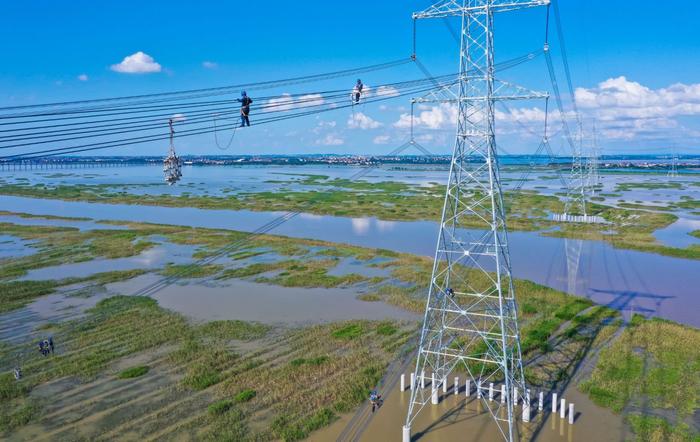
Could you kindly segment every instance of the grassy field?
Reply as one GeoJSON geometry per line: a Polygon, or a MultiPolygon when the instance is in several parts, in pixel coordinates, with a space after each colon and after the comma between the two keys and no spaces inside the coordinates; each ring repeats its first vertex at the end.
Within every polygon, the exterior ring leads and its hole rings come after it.
{"type": "Polygon", "coordinates": [[[593,401],[618,413],[624,412],[640,440],[698,440],[697,422],[695,426],[695,439],[691,439],[691,422],[700,404],[700,330],[659,319],[648,320],[636,315],[619,338],[601,352],[599,360],[589,379],[580,385],[581,389],[589,395],[593,401]]]}
{"type": "MultiPolygon", "coordinates": [[[[245,193],[230,196],[188,195],[136,195],[125,192],[116,192],[108,185],[47,186],[43,185],[0,185],[0,194],[49,199],[173,207],[192,207],[217,210],[288,211],[300,211],[313,214],[352,217],[372,216],[384,220],[410,221],[415,220],[439,220],[445,187],[440,185],[417,186],[396,182],[373,183],[330,178],[319,175],[304,175],[289,181],[310,188],[292,191],[245,193]]],[[[560,229],[546,234],[560,237],[601,240],[609,242],[616,247],[691,259],[700,259],[700,246],[683,249],[670,247],[658,243],[652,235],[655,230],[666,227],[676,221],[677,217],[670,213],[657,213],[661,211],[697,208],[700,202],[686,199],[666,206],[650,206],[627,202],[614,207],[593,203],[589,204],[589,213],[604,217],[611,224],[601,225],[555,223],[549,219],[551,213],[562,213],[565,207],[559,197],[541,195],[534,191],[505,191],[505,199],[509,230],[548,231],[557,225],[560,229]]],[[[678,189],[681,183],[620,183],[616,191],[667,189],[678,189]]],[[[477,216],[461,219],[464,227],[483,227],[477,216]]]]}
{"type": "MultiPolygon", "coordinates": [[[[153,299],[116,296],[102,301],[83,318],[49,326],[58,346],[57,354],[46,358],[33,351],[23,363],[24,379],[18,383],[7,371],[0,376],[0,433],[28,438],[39,433],[50,439],[106,439],[127,433],[143,438],[171,438],[176,434],[193,440],[299,440],[359,405],[416,332],[417,324],[392,321],[350,321],[300,327],[288,327],[238,321],[190,322],[179,314],[162,309],[153,299]]],[[[698,331],[660,320],[648,321],[638,319],[616,339],[615,331],[621,326],[614,311],[528,281],[515,280],[526,378],[530,385],[546,389],[563,386],[592,349],[604,348],[589,381],[582,386],[597,403],[628,414],[629,425],[643,441],[646,434],[685,438],[693,433],[687,421],[697,408],[698,380],[687,377],[700,371],[698,331]],[[657,415],[636,410],[641,406],[676,414],[660,424],[657,415]]],[[[230,263],[197,266],[165,265],[159,273],[225,281],[234,278],[283,286],[353,288],[364,301],[385,302],[416,312],[423,312],[432,263],[429,258],[326,242],[265,235],[254,238],[229,253],[230,263]],[[365,267],[384,270],[386,276],[370,277],[353,273],[336,276],[328,273],[344,258],[364,263],[365,267]]],[[[115,223],[127,230],[86,231],[5,224],[1,227],[17,237],[33,239],[46,260],[22,263],[29,269],[54,264],[58,251],[77,250],[68,259],[91,259],[139,252],[126,244],[148,244],[150,236],[196,247],[197,256],[209,256],[222,245],[241,240],[246,234],[231,231],[135,223],[115,223]]],[[[143,269],[125,272],[110,272],[61,281],[2,281],[3,306],[13,309],[60,287],[80,283],[92,288],[144,274],[143,269]]],[[[477,289],[488,282],[486,276],[463,267],[457,274],[477,289]]],[[[7,365],[18,348],[0,344],[0,360],[7,365]]],[[[1,263],[11,269],[16,259],[1,263]]]]}
{"type": "MultiPolygon", "coordinates": [[[[312,431],[333,421],[338,414],[349,411],[365,399],[367,393],[379,380],[387,364],[412,333],[413,325],[396,323],[358,321],[291,329],[282,329],[239,321],[217,321],[200,325],[190,324],[180,316],[162,309],[152,300],[144,298],[116,297],[101,302],[83,319],[59,325],[54,331],[60,350],[48,359],[35,354],[24,364],[24,379],[18,384],[9,373],[0,376],[0,430],[6,434],[28,425],[49,425],[51,436],[59,438],[100,437],[104,433],[90,433],[90,428],[71,425],[74,416],[57,408],[50,398],[42,395],[42,386],[67,376],[78,380],[64,394],[96,382],[109,387],[108,391],[118,399],[130,382],[152,381],[164,372],[170,373],[168,381],[152,392],[145,383],[143,399],[136,400],[113,414],[100,410],[100,432],[115,432],[132,427],[132,420],[146,415],[150,421],[135,428],[144,435],[165,434],[189,434],[198,440],[299,440],[312,431]],[[104,373],[112,370],[120,359],[156,353],[147,363],[123,369],[116,374],[117,383],[104,378],[104,373]],[[173,404],[186,418],[172,420],[173,404]],[[156,402],[148,402],[149,393],[160,397],[156,402]]],[[[99,405],[88,399],[82,403],[77,399],[69,408],[84,418],[92,417],[99,405]]]]}

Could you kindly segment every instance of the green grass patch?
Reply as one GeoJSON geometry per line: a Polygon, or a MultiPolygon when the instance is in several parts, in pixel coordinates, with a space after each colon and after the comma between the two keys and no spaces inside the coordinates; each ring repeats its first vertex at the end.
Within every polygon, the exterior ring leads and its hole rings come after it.
{"type": "Polygon", "coordinates": [[[329,361],[329,357],[324,355],[325,356],[320,356],[312,358],[298,358],[290,361],[290,366],[297,367],[305,365],[314,366],[318,366],[325,363],[329,361]]]}
{"type": "Polygon", "coordinates": [[[636,437],[635,439],[640,442],[653,441],[688,442],[696,442],[700,441],[700,435],[692,433],[688,425],[684,423],[680,423],[676,425],[672,425],[665,419],[661,417],[651,416],[645,416],[638,414],[631,414],[625,419],[629,422],[636,437]]]}
{"type": "Polygon", "coordinates": [[[221,379],[219,371],[207,366],[203,364],[198,364],[191,369],[184,378],[182,384],[194,390],[203,390],[211,386],[219,383],[221,379]]]}
{"type": "Polygon", "coordinates": [[[378,325],[376,331],[379,335],[388,336],[394,335],[398,330],[396,326],[392,323],[386,322],[388,323],[383,323],[378,325]]]}
{"type": "Polygon", "coordinates": [[[700,395],[700,377],[696,375],[700,370],[700,330],[667,321],[655,319],[646,320],[637,314],[619,338],[601,352],[598,362],[589,379],[581,385],[582,391],[587,392],[593,401],[620,413],[627,404],[641,405],[641,401],[646,400],[645,405],[654,408],[674,410],[682,417],[689,416],[696,412],[700,395]]]}
{"type": "Polygon", "coordinates": [[[352,323],[344,326],[336,330],[332,334],[332,336],[338,339],[347,340],[352,340],[358,338],[364,334],[364,329],[361,323],[352,323]]]}
{"type": "Polygon", "coordinates": [[[208,410],[209,414],[218,416],[223,414],[230,410],[234,405],[234,401],[229,399],[224,399],[211,404],[208,406],[208,410]]]}
{"type": "Polygon", "coordinates": [[[31,401],[22,402],[19,406],[11,408],[4,404],[0,405],[0,434],[4,433],[25,425],[37,418],[40,414],[41,409],[39,405],[31,401]]]}
{"type": "Polygon", "coordinates": [[[683,187],[681,183],[675,182],[632,182],[630,183],[618,183],[616,186],[616,192],[623,192],[632,190],[636,189],[649,190],[672,189],[682,189],[683,187]]]}
{"type": "Polygon", "coordinates": [[[150,369],[147,365],[141,365],[140,366],[136,366],[128,368],[122,371],[118,374],[118,378],[123,379],[130,379],[139,377],[144,375],[148,373],[150,369]]]}
{"type": "Polygon", "coordinates": [[[48,280],[50,281],[16,281],[4,283],[0,283],[0,312],[5,312],[20,308],[26,305],[38,297],[52,293],[64,284],[59,281],[48,280]]]}
{"type": "Polygon", "coordinates": [[[246,389],[235,395],[234,400],[237,403],[243,403],[248,402],[255,398],[257,394],[255,390],[251,389],[246,389]]]}

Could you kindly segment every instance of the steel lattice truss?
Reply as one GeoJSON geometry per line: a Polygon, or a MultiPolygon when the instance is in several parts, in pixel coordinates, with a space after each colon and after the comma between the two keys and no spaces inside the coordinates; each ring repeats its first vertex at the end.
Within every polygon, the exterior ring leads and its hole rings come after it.
{"type": "Polygon", "coordinates": [[[578,131],[578,135],[572,146],[573,152],[571,173],[565,206],[565,214],[583,215],[587,215],[587,199],[589,175],[589,170],[586,159],[584,157],[583,129],[580,120],[577,121],[578,131]]]}
{"type": "Polygon", "coordinates": [[[519,333],[506,229],[506,224],[495,139],[495,105],[498,100],[542,99],[548,94],[533,92],[494,78],[493,21],[495,12],[547,5],[548,1],[463,0],[439,2],[422,12],[414,14],[414,19],[458,16],[462,18],[460,73],[456,83],[417,99],[413,103],[444,102],[455,103],[458,109],[457,131],[423,326],[410,402],[404,431],[408,431],[417,414],[430,402],[433,389],[440,389],[451,373],[466,373],[480,389],[484,407],[490,411],[503,437],[512,442],[516,437],[514,402],[525,400],[519,333]],[[434,374],[436,383],[425,389],[419,387],[422,372],[429,378],[434,374]],[[489,402],[487,390],[491,382],[499,397],[489,402]],[[506,394],[501,399],[500,392],[504,386],[506,394]]]}
{"type": "Polygon", "coordinates": [[[591,133],[584,142],[587,145],[583,148],[590,153],[587,160],[587,186],[591,196],[594,196],[600,184],[599,165],[599,149],[598,145],[597,132],[594,124],[591,133]]]}

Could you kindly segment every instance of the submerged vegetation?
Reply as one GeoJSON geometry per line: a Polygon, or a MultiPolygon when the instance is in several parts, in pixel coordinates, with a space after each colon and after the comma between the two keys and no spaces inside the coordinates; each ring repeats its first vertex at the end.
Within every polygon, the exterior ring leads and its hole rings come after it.
{"type": "Polygon", "coordinates": [[[659,319],[646,319],[635,315],[620,337],[609,346],[601,351],[600,357],[589,379],[579,387],[598,405],[610,408],[617,413],[625,412],[640,440],[690,440],[691,429],[689,425],[700,404],[700,330],[659,319]],[[662,415],[654,417],[650,410],[663,410],[662,415]]]}
{"type": "MultiPolygon", "coordinates": [[[[132,297],[113,297],[101,302],[82,319],[58,325],[55,333],[65,343],[57,353],[47,358],[33,354],[24,365],[25,377],[18,383],[8,374],[0,377],[0,411],[1,431],[11,431],[29,423],[48,426],[56,438],[94,437],[96,430],[76,425],[81,419],[96,416],[99,430],[115,435],[125,431],[152,437],[190,433],[197,438],[217,440],[230,434],[245,435],[245,440],[298,440],[335,419],[338,414],[348,412],[364,400],[370,388],[376,385],[388,363],[411,334],[412,326],[399,323],[358,321],[290,329],[282,329],[239,321],[218,321],[197,326],[190,324],[180,315],[163,310],[151,299],[132,297]],[[85,383],[106,383],[106,392],[115,402],[104,412],[104,406],[90,395],[66,408],[45,400],[38,406],[29,394],[43,384],[67,376],[74,377],[85,383]],[[147,363],[123,369],[116,378],[140,382],[144,391],[139,398],[126,402],[126,390],[96,376],[120,360],[137,355],[147,363]],[[387,326],[396,330],[387,337],[387,326]],[[254,346],[244,343],[254,340],[259,342],[254,346]],[[338,330],[353,330],[349,335],[338,330]],[[183,413],[179,419],[172,413],[183,413]]],[[[80,385],[67,384],[63,387],[68,395],[80,385]]]]}
{"type": "Polygon", "coordinates": [[[45,295],[50,294],[63,287],[79,284],[91,284],[102,285],[125,280],[130,279],[144,273],[144,270],[136,269],[138,270],[105,272],[81,278],[69,278],[58,280],[35,281],[31,280],[0,282],[0,313],[23,307],[35,299],[45,295]]]}
{"type": "MultiPolygon", "coordinates": [[[[0,433],[13,436],[28,426],[55,439],[88,439],[121,435],[158,439],[184,437],[199,440],[299,440],[355,408],[380,381],[390,361],[395,360],[416,335],[416,322],[356,320],[298,327],[239,321],[214,321],[194,324],[179,314],[163,309],[151,298],[116,296],[101,301],[83,317],[49,326],[59,345],[57,353],[45,359],[34,352],[23,364],[25,377],[17,383],[9,372],[0,375],[0,433]],[[82,389],[90,392],[68,404],[50,401],[46,394],[47,385],[69,396],[82,389]],[[87,418],[95,425],[80,425],[87,418]]],[[[0,224],[0,232],[31,241],[37,254],[0,261],[0,313],[16,309],[43,295],[76,287],[90,290],[150,272],[226,284],[230,278],[286,287],[322,287],[354,290],[360,300],[388,303],[413,312],[423,312],[432,266],[431,259],[384,250],[267,235],[255,236],[227,255],[226,264],[166,264],[162,268],[138,269],[50,281],[16,280],[32,270],[66,263],[134,256],[163,242],[193,246],[195,258],[211,257],[223,245],[239,242],[246,233],[223,230],[103,221],[116,225],[114,229],[86,231],[70,228],[0,224]],[[344,260],[355,261],[382,276],[332,272],[344,260]]],[[[630,426],[641,440],[690,440],[696,430],[690,425],[698,404],[700,360],[698,331],[665,321],[635,318],[628,328],[616,335],[621,326],[617,312],[529,281],[515,280],[527,381],[534,386],[549,388],[566,383],[592,348],[603,348],[589,379],[580,386],[596,403],[626,414],[630,426]],[[660,416],[645,413],[648,408],[664,411],[660,416]]],[[[312,200],[310,212],[362,216],[372,206],[374,215],[388,219],[421,219],[436,216],[439,186],[378,185],[316,176],[303,178],[303,185],[332,188],[329,193],[318,192],[312,200]]],[[[566,223],[546,235],[605,240],[616,246],[692,258],[700,257],[700,248],[674,249],[656,244],[651,233],[676,221],[673,214],[591,205],[592,209],[612,224],[587,226],[566,223]]],[[[139,204],[221,204],[260,205],[255,207],[294,209],[308,203],[309,192],[229,197],[139,196],[139,204]]],[[[523,192],[509,199],[509,226],[524,230],[551,229],[547,214],[563,210],[558,198],[523,192]]],[[[62,188],[52,197],[83,198],[86,191],[101,201],[132,203],[128,194],[111,195],[107,187],[87,186],[90,190],[62,188]]],[[[464,268],[457,270],[475,289],[488,282],[486,275],[464,268]]],[[[0,356],[5,366],[18,348],[0,342],[0,356]]]]}
{"type": "MultiPolygon", "coordinates": [[[[0,186],[0,194],[49,199],[173,207],[192,207],[217,210],[300,211],[313,214],[352,217],[372,216],[384,220],[437,220],[440,216],[445,186],[434,184],[419,186],[391,181],[375,183],[335,178],[319,175],[296,175],[292,180],[279,183],[293,183],[302,189],[271,192],[243,193],[219,196],[183,194],[179,196],[166,194],[137,195],[122,191],[116,192],[111,185],[83,185],[62,186],[6,184],[0,186]]],[[[668,226],[678,219],[674,214],[659,211],[700,208],[700,201],[686,199],[664,206],[643,205],[627,202],[618,203],[617,207],[593,203],[589,205],[589,214],[601,216],[609,223],[604,225],[555,223],[550,219],[552,213],[563,213],[564,205],[559,197],[543,195],[531,190],[505,191],[506,210],[509,230],[546,231],[546,235],[582,239],[590,239],[606,241],[617,247],[684,258],[700,259],[700,247],[694,246],[684,249],[665,246],[657,242],[653,236],[654,231],[668,226]],[[550,231],[558,225],[558,230],[550,231]]],[[[641,182],[617,184],[616,192],[624,192],[637,189],[682,189],[682,183],[641,182]]],[[[463,227],[482,227],[479,218],[462,218],[463,227]]],[[[139,247],[148,247],[147,242],[139,247]]]]}
{"type": "Polygon", "coordinates": [[[136,366],[124,370],[117,375],[121,379],[130,379],[139,377],[144,375],[149,372],[149,367],[144,365],[136,366]]]}

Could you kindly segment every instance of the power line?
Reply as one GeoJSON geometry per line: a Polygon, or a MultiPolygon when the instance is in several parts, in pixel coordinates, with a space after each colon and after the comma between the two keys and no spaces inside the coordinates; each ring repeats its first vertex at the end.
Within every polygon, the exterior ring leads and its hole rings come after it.
{"type": "MultiPolygon", "coordinates": [[[[137,121],[129,124],[119,123],[95,125],[88,125],[84,127],[50,131],[41,131],[37,134],[22,134],[18,136],[0,136],[0,149],[5,149],[94,137],[132,132],[142,129],[163,128],[163,119],[173,117],[172,112],[157,118],[148,117],[143,123],[137,121]],[[5,143],[31,140],[44,140],[15,144],[1,145],[5,143]],[[60,138],[60,136],[85,135],[86,133],[91,135],[66,138],[60,138]]],[[[303,95],[299,97],[285,95],[276,97],[274,103],[267,103],[253,106],[253,110],[263,109],[262,115],[289,111],[294,108],[304,107],[305,108],[319,106],[314,103],[324,101],[320,105],[327,105],[330,99],[332,104],[340,104],[347,99],[346,91],[339,93],[335,90],[331,96],[324,91],[303,95]]],[[[238,113],[238,108],[232,110],[231,105],[235,102],[227,102],[231,103],[223,107],[210,107],[203,110],[188,112],[184,116],[185,120],[179,123],[180,126],[193,124],[203,120],[207,120],[222,115],[238,113]]],[[[426,80],[411,81],[396,87],[399,89],[410,87],[421,86],[426,80]]],[[[180,108],[178,113],[186,112],[185,108],[180,108]]],[[[378,87],[395,87],[392,85],[383,85],[378,87]]]]}
{"type": "MultiPolygon", "coordinates": [[[[60,148],[48,149],[27,153],[11,155],[0,157],[0,161],[33,159],[48,156],[51,154],[65,154],[99,150],[114,147],[120,147],[132,144],[138,144],[153,141],[160,141],[170,137],[167,135],[154,134],[150,135],[125,139],[106,141],[60,148]]],[[[282,121],[284,120],[322,113],[352,107],[351,102],[343,105],[328,106],[326,108],[271,117],[255,123],[254,126],[282,121]]],[[[422,87],[421,89],[413,88],[405,92],[394,95],[386,96],[382,95],[368,99],[371,102],[379,102],[421,92],[425,92],[433,88],[422,87]]],[[[212,133],[214,129],[210,126],[178,131],[175,137],[191,136],[212,133]]],[[[240,125],[236,124],[226,124],[228,125],[219,126],[216,130],[231,129],[240,125]]]]}
{"type": "Polygon", "coordinates": [[[412,62],[412,58],[403,58],[396,60],[362,67],[306,76],[294,77],[278,80],[272,80],[260,82],[246,83],[211,88],[207,88],[149,94],[86,100],[46,103],[31,105],[0,107],[0,112],[11,110],[27,109],[47,107],[57,107],[81,104],[88,104],[106,102],[112,102],[124,100],[134,100],[147,98],[166,97],[177,97],[183,95],[209,93],[231,93],[231,89],[236,89],[244,88],[255,89],[282,86],[317,81],[368,72],[391,68],[412,62]]]}

